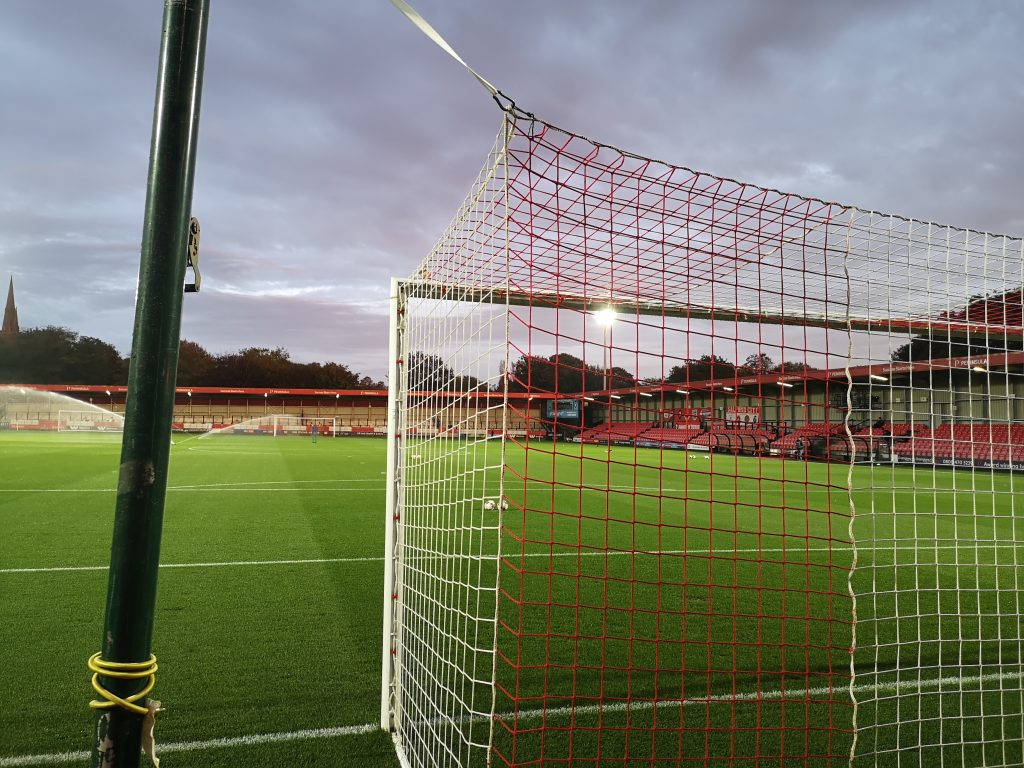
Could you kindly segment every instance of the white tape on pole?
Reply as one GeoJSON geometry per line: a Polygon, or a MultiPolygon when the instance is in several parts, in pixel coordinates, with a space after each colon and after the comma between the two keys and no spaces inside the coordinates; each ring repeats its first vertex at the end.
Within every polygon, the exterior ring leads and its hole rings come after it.
{"type": "Polygon", "coordinates": [[[459,55],[435,29],[414,9],[404,0],[391,0],[392,4],[400,11],[429,38],[456,60],[464,66],[489,93],[495,98],[500,92],[487,80],[466,63],[459,55]]]}

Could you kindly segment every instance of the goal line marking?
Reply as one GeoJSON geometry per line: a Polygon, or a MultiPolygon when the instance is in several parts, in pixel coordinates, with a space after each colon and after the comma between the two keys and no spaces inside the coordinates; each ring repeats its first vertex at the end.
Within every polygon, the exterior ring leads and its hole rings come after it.
{"type": "MultiPolygon", "coordinates": [[[[619,557],[634,555],[648,556],[689,554],[700,555],[719,553],[724,557],[729,554],[789,553],[842,553],[845,547],[840,541],[836,547],[801,547],[797,545],[785,548],[775,547],[730,549],[645,550],[628,551],[624,550],[602,551],[590,549],[566,552],[529,552],[522,556],[529,558],[619,557]]],[[[335,564],[383,562],[384,558],[380,556],[355,557],[208,562],[159,564],[161,569],[173,569],[291,565],[335,564]]],[[[992,550],[1017,547],[1019,542],[979,542],[964,544],[877,546],[858,545],[858,551],[893,552],[919,552],[992,550]]],[[[0,568],[0,574],[107,571],[108,565],[89,566],[61,566],[26,568],[0,568]]],[[[923,563],[927,566],[955,566],[959,563],[923,563]]],[[[792,566],[805,564],[800,562],[784,561],[792,566]]],[[[518,557],[506,552],[506,557],[511,560],[518,557]]],[[[438,555],[438,557],[450,558],[456,555],[438,555]]],[[[1014,565],[1001,563],[984,564],[987,565],[1014,565]]],[[[963,563],[959,565],[978,565],[973,563],[963,563]]]]}
{"type": "MultiPolygon", "coordinates": [[[[641,711],[713,703],[726,703],[737,701],[805,700],[809,698],[835,694],[846,696],[850,690],[846,685],[816,688],[749,692],[679,700],[616,702],[605,705],[588,705],[529,710],[518,713],[517,720],[524,720],[606,712],[641,711]]],[[[331,727],[249,735],[189,742],[171,742],[159,745],[161,755],[221,748],[254,746],[264,744],[305,741],[368,734],[380,729],[379,723],[367,723],[360,725],[331,727]]],[[[853,686],[854,693],[893,692],[939,688],[939,693],[962,694],[964,686],[1024,679],[1024,672],[1004,672],[970,676],[953,676],[919,680],[885,682],[853,686]],[[954,690],[942,691],[945,686],[959,686],[954,690]]],[[[0,768],[27,768],[31,766],[72,764],[87,759],[90,753],[81,751],[0,757],[0,768]]],[[[474,721],[487,721],[490,716],[484,713],[465,718],[474,721]]],[[[497,713],[507,718],[512,713],[497,713]]]]}

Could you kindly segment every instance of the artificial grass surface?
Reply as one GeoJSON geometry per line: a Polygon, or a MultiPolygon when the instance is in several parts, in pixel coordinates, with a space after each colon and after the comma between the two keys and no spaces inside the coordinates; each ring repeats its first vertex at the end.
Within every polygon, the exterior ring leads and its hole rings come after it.
{"type": "MultiPolygon", "coordinates": [[[[497,756],[567,765],[659,764],[675,760],[738,765],[845,765],[852,725],[848,686],[851,608],[846,579],[851,562],[846,467],[668,452],[536,442],[508,448],[499,643],[497,756]],[[761,691],[819,691],[800,700],[757,701],[761,691]],[[653,700],[701,698],[703,704],[653,704],[653,700]],[[600,696],[616,707],[594,707],[600,696]]],[[[157,722],[158,743],[188,744],[265,734],[373,724],[378,718],[383,571],[384,441],[223,436],[177,443],[172,452],[154,641],[161,668],[155,693],[168,709],[157,722]]],[[[1020,619],[1024,529],[1014,505],[1015,477],[989,472],[857,467],[853,474],[859,564],[853,580],[858,612],[859,749],[866,764],[901,764],[1013,765],[1022,763],[1020,619]],[[978,678],[976,683],[921,688],[921,680],[978,678]]],[[[99,648],[120,441],[113,435],[0,433],[0,662],[10,673],[0,685],[0,768],[19,756],[82,751],[89,747],[91,717],[85,659],[99,648]]],[[[460,476],[456,497],[473,498],[472,508],[450,503],[429,519],[410,518],[409,553],[426,595],[435,576],[450,585],[444,599],[477,617],[494,617],[494,599],[475,587],[493,577],[479,557],[430,557],[432,553],[490,555],[497,540],[476,533],[477,523],[495,524],[477,505],[495,481],[493,449],[440,441],[409,453],[425,489],[446,473],[460,476]],[[438,537],[439,520],[454,532],[438,537]]],[[[342,733],[166,753],[166,765],[395,765],[386,733],[342,733]]],[[[442,647],[438,602],[415,629],[421,645],[442,647]]],[[[486,626],[478,621],[445,628],[449,639],[486,626]]],[[[488,702],[490,689],[469,692],[488,702]]],[[[455,706],[439,695],[441,712],[455,706]]]]}
{"type": "MultiPolygon", "coordinates": [[[[158,745],[343,726],[363,726],[379,719],[384,443],[371,440],[320,439],[315,447],[302,438],[224,438],[179,441],[172,452],[154,638],[160,669],[155,696],[166,706],[157,723],[158,745]]],[[[120,436],[0,433],[0,648],[0,665],[17,672],[0,682],[0,759],[88,749],[92,722],[86,658],[100,648],[120,436]],[[98,569],[16,572],[10,569],[77,568],[98,569]]],[[[164,765],[262,765],[285,753],[291,765],[395,765],[390,739],[383,732],[320,738],[298,738],[279,744],[254,744],[166,754],[164,765]]]]}
{"type": "MultiPolygon", "coordinates": [[[[846,466],[641,449],[532,443],[527,450],[510,449],[504,469],[505,514],[501,545],[495,745],[498,758],[509,764],[588,765],[705,763],[739,765],[847,765],[855,727],[850,687],[855,592],[858,624],[856,650],[859,743],[857,763],[921,765],[936,761],[960,765],[1015,765],[1021,760],[1021,586],[1024,582],[1021,524],[1014,516],[1014,478],[1001,473],[862,466],[854,468],[850,494],[846,466]],[[851,527],[851,499],[859,514],[851,527]]],[[[403,511],[409,563],[403,586],[408,744],[442,729],[463,760],[481,765],[489,698],[487,669],[494,603],[475,586],[491,577],[483,559],[499,545],[494,514],[484,506],[498,485],[491,448],[444,440],[415,442],[406,474],[413,502],[403,511]],[[458,713],[455,722],[443,722],[448,708],[458,713]]]]}

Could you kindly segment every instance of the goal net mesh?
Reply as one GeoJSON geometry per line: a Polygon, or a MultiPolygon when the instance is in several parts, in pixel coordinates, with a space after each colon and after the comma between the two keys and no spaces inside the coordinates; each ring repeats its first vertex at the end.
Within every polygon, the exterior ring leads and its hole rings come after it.
{"type": "Polygon", "coordinates": [[[124,415],[97,408],[86,410],[58,410],[56,422],[57,431],[94,432],[122,432],[124,427],[124,415]]]}
{"type": "Polygon", "coordinates": [[[1021,334],[1022,241],[825,202],[709,175],[604,146],[512,109],[468,198],[421,268],[394,289],[389,528],[382,724],[393,731],[400,756],[410,766],[455,765],[1020,765],[1024,760],[1021,598],[1024,533],[1014,497],[1024,459],[1024,385],[1021,334]]]}
{"type": "Polygon", "coordinates": [[[269,418],[268,425],[271,433],[275,436],[317,435],[326,436],[337,436],[337,427],[335,417],[315,417],[297,416],[289,414],[275,414],[269,418]]]}

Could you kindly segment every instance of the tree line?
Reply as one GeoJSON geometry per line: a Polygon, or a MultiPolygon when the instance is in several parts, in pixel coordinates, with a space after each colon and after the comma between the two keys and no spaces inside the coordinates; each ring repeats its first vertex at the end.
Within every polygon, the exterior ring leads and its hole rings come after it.
{"type": "MultiPolygon", "coordinates": [[[[324,389],[376,389],[385,387],[383,382],[353,371],[346,365],[333,362],[301,363],[291,360],[287,350],[253,347],[221,354],[211,353],[195,342],[183,340],[179,349],[178,386],[309,388],[324,389]]],[[[115,347],[97,338],[80,335],[66,328],[50,327],[23,330],[17,335],[0,337],[0,384],[61,384],[122,385],[127,383],[130,359],[121,356],[115,347]]]]}
{"type": "Polygon", "coordinates": [[[511,391],[544,391],[568,393],[609,389],[629,388],[639,383],[654,383],[661,382],[683,384],[746,375],[760,375],[779,372],[804,372],[816,369],[811,365],[789,361],[777,363],[764,353],[750,355],[740,364],[734,364],[719,356],[707,355],[684,360],[670,368],[665,376],[639,382],[630,372],[616,365],[606,370],[601,366],[590,364],[571,354],[563,353],[547,357],[523,356],[509,366],[509,387],[511,391]]]}
{"type": "MultiPolygon", "coordinates": [[[[179,348],[178,386],[215,386],[338,389],[383,389],[384,383],[354,371],[346,365],[333,362],[301,363],[291,360],[287,349],[252,347],[220,354],[211,353],[194,341],[183,340],[179,348]]],[[[121,356],[113,346],[97,338],[80,335],[66,328],[52,326],[24,330],[13,336],[0,337],[0,384],[63,384],[126,385],[130,359],[121,356]]],[[[632,387],[638,382],[632,374],[617,365],[607,370],[567,353],[548,356],[523,355],[509,365],[507,372],[510,392],[541,391],[568,393],[632,387]]],[[[776,362],[765,353],[749,355],[741,364],[734,364],[719,356],[705,355],[671,366],[664,378],[665,383],[683,384],[737,376],[776,373],[800,373],[816,369],[812,365],[793,361],[776,362]]],[[[410,381],[427,390],[469,391],[481,388],[481,381],[473,375],[456,371],[439,356],[415,350],[407,359],[410,381]]],[[[893,361],[965,356],[989,352],[986,346],[919,337],[891,352],[893,361]]],[[[488,388],[500,389],[503,384],[492,382],[488,388]]],[[[1006,346],[1020,349],[1019,340],[1006,346]]]]}
{"type": "Polygon", "coordinates": [[[891,360],[895,362],[909,362],[949,358],[978,357],[986,357],[994,352],[1007,351],[1020,351],[1024,346],[1020,338],[1014,338],[1008,334],[1003,336],[978,333],[979,341],[972,343],[968,340],[952,340],[948,338],[932,338],[926,334],[896,348],[891,355],[891,360]]]}
{"type": "Polygon", "coordinates": [[[669,369],[664,379],[639,381],[626,369],[615,365],[606,370],[602,365],[591,364],[571,354],[564,353],[548,356],[522,355],[499,373],[503,375],[489,382],[455,370],[439,356],[414,350],[406,360],[410,385],[414,390],[467,392],[477,390],[501,391],[506,379],[510,392],[557,392],[566,394],[633,387],[639,383],[647,384],[662,381],[679,384],[746,375],[760,375],[772,373],[801,373],[817,369],[803,362],[788,361],[777,363],[764,353],[749,355],[742,364],[734,364],[719,356],[710,355],[684,360],[669,369]]]}

